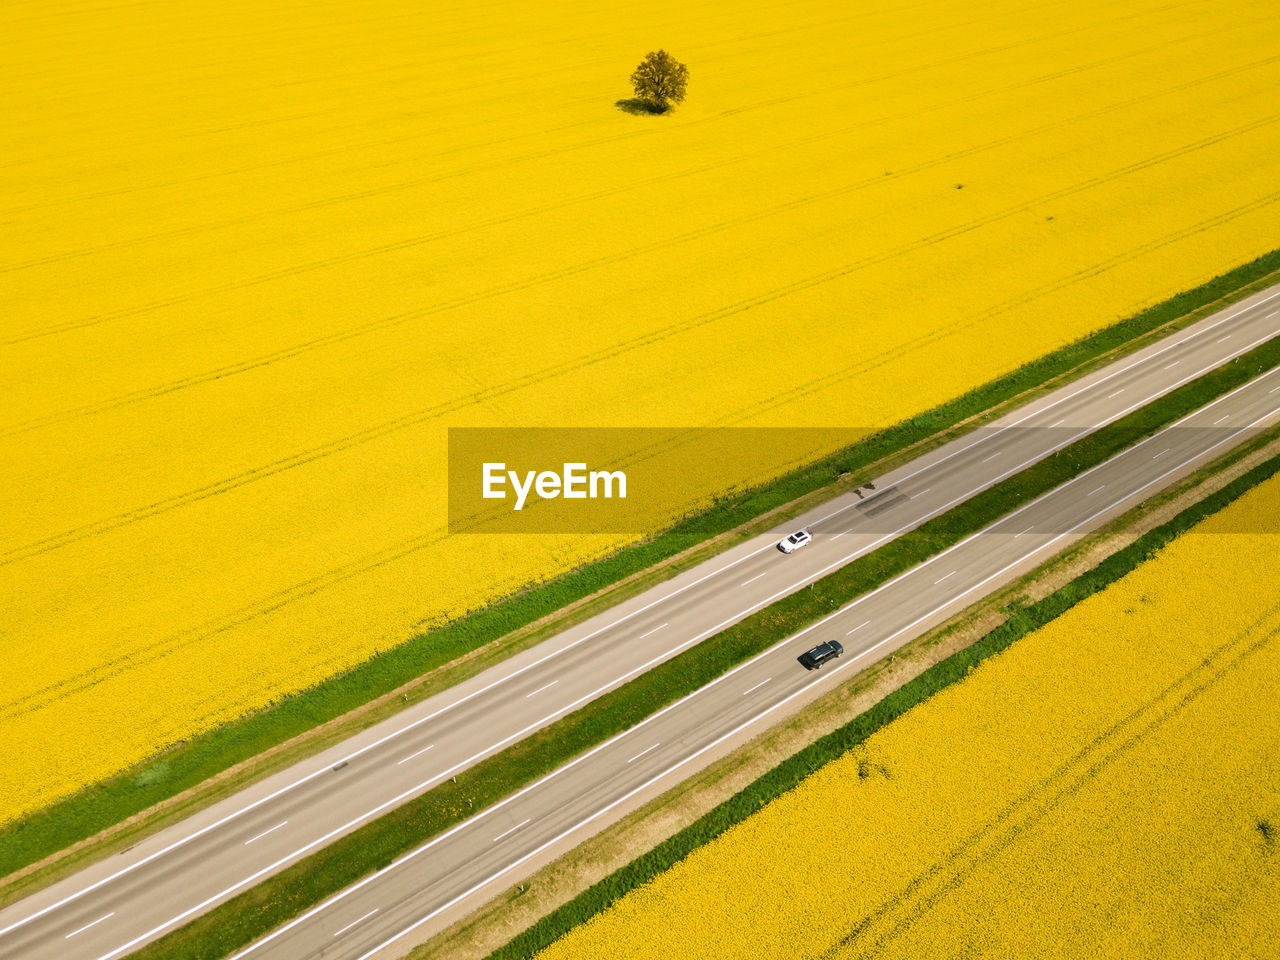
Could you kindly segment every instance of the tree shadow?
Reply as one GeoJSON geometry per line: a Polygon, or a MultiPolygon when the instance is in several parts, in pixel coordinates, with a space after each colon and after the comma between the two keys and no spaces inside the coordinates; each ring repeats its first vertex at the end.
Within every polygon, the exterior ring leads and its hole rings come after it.
{"type": "Polygon", "coordinates": [[[648,100],[637,98],[629,98],[616,101],[615,106],[622,111],[634,115],[660,115],[667,112],[667,108],[658,105],[648,100]]]}

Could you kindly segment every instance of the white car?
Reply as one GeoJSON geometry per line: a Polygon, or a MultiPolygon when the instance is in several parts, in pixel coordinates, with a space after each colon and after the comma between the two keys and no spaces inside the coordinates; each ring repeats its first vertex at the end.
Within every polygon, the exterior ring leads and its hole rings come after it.
{"type": "Polygon", "coordinates": [[[801,530],[782,539],[777,545],[778,549],[785,554],[789,554],[799,549],[812,541],[812,535],[806,530],[801,530]]]}

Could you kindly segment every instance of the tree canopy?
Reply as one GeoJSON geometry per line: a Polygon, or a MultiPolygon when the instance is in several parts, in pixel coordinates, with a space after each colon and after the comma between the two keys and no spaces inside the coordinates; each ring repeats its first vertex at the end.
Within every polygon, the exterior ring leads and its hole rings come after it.
{"type": "Polygon", "coordinates": [[[655,112],[665,112],[672,104],[684,101],[688,80],[688,68],[662,49],[647,54],[631,77],[636,96],[650,105],[655,112]]]}

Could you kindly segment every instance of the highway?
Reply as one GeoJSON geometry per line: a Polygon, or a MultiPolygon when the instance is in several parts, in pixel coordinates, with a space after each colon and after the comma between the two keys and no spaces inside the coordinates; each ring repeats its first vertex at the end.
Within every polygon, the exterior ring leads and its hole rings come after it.
{"type": "MultiPolygon", "coordinates": [[[[135,949],[337,837],[742,618],[901,534],[1090,432],[1276,335],[1280,327],[1280,290],[1272,288],[1102,369],[875,480],[876,490],[850,493],[726,552],[365,731],[0,912],[0,956],[109,960],[135,949]],[[803,526],[815,534],[814,542],[790,557],[773,548],[779,537],[803,526]]],[[[838,682],[1228,447],[1278,418],[1280,373],[1261,377],[842,609],[544,779],[474,817],[251,948],[243,955],[284,960],[321,956],[354,960],[402,952],[451,911],[477,904],[539,860],[579,842],[639,802],[838,682]],[[845,657],[811,674],[794,657],[822,639],[842,641],[845,657]]]]}

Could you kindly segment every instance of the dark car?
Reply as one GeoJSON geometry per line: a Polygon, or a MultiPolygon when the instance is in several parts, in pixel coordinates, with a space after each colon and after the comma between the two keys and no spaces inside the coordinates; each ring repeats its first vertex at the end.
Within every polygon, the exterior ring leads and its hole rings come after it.
{"type": "Polygon", "coordinates": [[[843,652],[843,646],[838,641],[827,641],[803,653],[797,660],[807,669],[811,670],[819,668],[823,663],[841,656],[843,652]]]}

